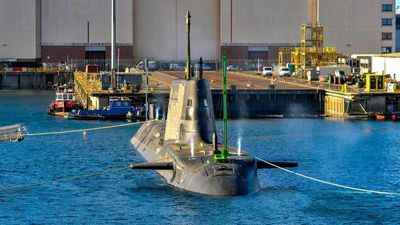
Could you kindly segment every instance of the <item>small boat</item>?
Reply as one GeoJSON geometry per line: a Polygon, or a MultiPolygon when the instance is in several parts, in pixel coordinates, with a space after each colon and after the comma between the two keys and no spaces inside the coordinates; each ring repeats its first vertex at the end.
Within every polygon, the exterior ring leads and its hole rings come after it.
{"type": "Polygon", "coordinates": [[[398,115],[396,114],[392,114],[391,118],[393,122],[394,121],[397,121],[398,119],[398,115]]]}
{"type": "Polygon", "coordinates": [[[76,103],[73,96],[74,92],[72,88],[66,86],[62,86],[62,87],[57,88],[55,100],[48,106],[48,114],[56,116],[63,116],[65,112],[69,112],[74,109],[79,109],[79,107],[76,103]]]}
{"type": "Polygon", "coordinates": [[[105,119],[105,117],[99,114],[95,113],[91,113],[90,110],[71,110],[73,111],[64,113],[64,118],[67,119],[84,120],[94,120],[105,119]]]}
{"type": "Polygon", "coordinates": [[[386,116],[382,114],[378,114],[377,116],[376,114],[376,119],[380,121],[382,121],[386,120],[386,116]]]}
{"type": "Polygon", "coordinates": [[[64,118],[69,119],[91,120],[98,119],[125,119],[128,112],[136,115],[138,110],[139,111],[141,110],[136,107],[132,106],[132,102],[129,98],[121,97],[109,98],[109,104],[104,109],[96,110],[74,110],[68,113],[65,113],[64,118]]]}

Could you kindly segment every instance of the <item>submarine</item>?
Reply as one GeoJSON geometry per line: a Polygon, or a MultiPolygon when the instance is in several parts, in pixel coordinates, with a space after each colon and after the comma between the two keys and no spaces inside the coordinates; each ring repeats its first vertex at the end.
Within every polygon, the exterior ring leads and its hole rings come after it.
{"type": "MultiPolygon", "coordinates": [[[[187,37],[187,55],[185,79],[177,79],[172,81],[170,93],[167,120],[149,120],[145,122],[131,139],[131,143],[146,161],[141,163],[130,164],[130,168],[136,170],[154,170],[169,184],[177,188],[206,195],[227,196],[234,196],[251,194],[260,191],[260,186],[257,174],[258,169],[269,169],[275,167],[257,159],[246,152],[240,151],[228,145],[228,132],[227,119],[228,115],[226,78],[227,59],[225,54],[223,59],[223,143],[218,142],[211,92],[208,80],[202,78],[202,59],[200,58],[200,67],[198,75],[195,77],[191,66],[190,51],[190,11],[186,15],[187,37]]],[[[280,167],[298,167],[297,162],[274,162],[270,162],[280,167]]]]}

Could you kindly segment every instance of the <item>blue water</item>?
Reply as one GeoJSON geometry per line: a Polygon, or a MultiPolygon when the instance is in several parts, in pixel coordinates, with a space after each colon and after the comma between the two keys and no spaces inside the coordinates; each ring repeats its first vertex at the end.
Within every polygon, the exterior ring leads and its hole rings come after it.
{"type": "MultiPolygon", "coordinates": [[[[316,183],[279,170],[259,170],[259,177],[262,188],[260,192],[252,195],[236,197],[211,197],[180,191],[169,186],[153,172],[123,170],[112,173],[96,174],[123,167],[132,162],[143,161],[128,141],[139,127],[135,126],[88,132],[85,140],[81,133],[64,135],[29,137],[19,143],[0,143],[0,224],[226,224],[400,224],[400,196],[390,196],[359,193],[316,183]]],[[[297,160],[300,165],[294,171],[322,179],[352,186],[384,191],[400,192],[400,123],[367,121],[337,121],[314,119],[279,119],[275,120],[239,120],[230,122],[231,144],[236,146],[238,136],[242,137],[242,148],[254,155],[268,160],[297,160]]],[[[23,123],[27,125],[30,133],[76,129],[117,124],[122,122],[96,121],[78,121],[58,119],[47,115],[45,109],[54,96],[50,91],[12,91],[0,90],[0,125],[23,123]]]]}

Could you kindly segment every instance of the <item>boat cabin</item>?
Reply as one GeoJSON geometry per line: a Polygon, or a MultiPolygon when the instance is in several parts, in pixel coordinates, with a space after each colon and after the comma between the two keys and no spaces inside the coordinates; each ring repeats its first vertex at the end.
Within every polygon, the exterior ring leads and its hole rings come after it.
{"type": "Polygon", "coordinates": [[[59,101],[70,101],[74,100],[74,98],[73,93],[69,93],[65,92],[66,93],[56,93],[56,99],[54,100],[59,101]]]}
{"type": "Polygon", "coordinates": [[[132,101],[128,98],[120,97],[122,98],[111,98],[109,99],[109,103],[107,107],[107,109],[116,108],[131,108],[132,106],[132,101]]]}

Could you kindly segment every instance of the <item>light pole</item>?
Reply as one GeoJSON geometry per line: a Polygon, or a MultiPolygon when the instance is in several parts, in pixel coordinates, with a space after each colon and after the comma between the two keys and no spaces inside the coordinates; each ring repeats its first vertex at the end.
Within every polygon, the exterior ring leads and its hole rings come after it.
{"type": "Polygon", "coordinates": [[[116,42],[116,17],[115,12],[116,14],[115,7],[115,0],[111,0],[111,73],[112,89],[115,91],[117,87],[116,86],[116,67],[115,69],[116,64],[115,59],[116,59],[115,55],[116,51],[115,52],[116,42]]]}
{"type": "Polygon", "coordinates": [[[120,62],[120,48],[118,48],[117,51],[117,72],[119,72],[120,62]]]}

